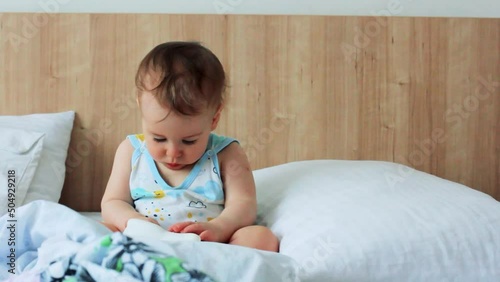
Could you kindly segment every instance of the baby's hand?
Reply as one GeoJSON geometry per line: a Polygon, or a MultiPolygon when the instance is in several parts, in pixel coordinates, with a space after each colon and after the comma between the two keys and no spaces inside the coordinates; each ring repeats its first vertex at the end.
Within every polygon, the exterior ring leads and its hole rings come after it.
{"type": "Polygon", "coordinates": [[[179,233],[193,233],[199,235],[202,241],[225,242],[229,239],[225,238],[223,230],[219,227],[214,224],[207,222],[181,222],[171,225],[168,230],[169,231],[179,233]]]}

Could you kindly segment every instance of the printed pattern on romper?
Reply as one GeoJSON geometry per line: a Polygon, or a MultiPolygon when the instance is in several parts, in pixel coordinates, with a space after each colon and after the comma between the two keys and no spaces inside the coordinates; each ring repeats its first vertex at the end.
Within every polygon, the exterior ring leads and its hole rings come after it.
{"type": "Polygon", "coordinates": [[[218,166],[217,153],[231,143],[238,141],[225,137],[211,134],[207,148],[203,156],[195,165],[182,184],[176,187],[171,187],[161,177],[152,158],[146,149],[143,134],[127,136],[135,149],[132,159],[132,171],[130,179],[131,194],[136,210],[144,215],[155,219],[162,227],[166,228],[175,223],[185,221],[206,222],[218,216],[222,211],[224,203],[224,194],[218,166]]]}

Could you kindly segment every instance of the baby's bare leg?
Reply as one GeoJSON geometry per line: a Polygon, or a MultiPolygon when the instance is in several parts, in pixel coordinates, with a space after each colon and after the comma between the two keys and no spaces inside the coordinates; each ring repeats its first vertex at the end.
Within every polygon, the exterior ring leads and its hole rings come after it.
{"type": "Polygon", "coordinates": [[[100,222],[100,223],[107,227],[109,229],[114,232],[119,231],[121,231],[118,228],[111,224],[107,223],[103,221],[100,222]]]}
{"type": "Polygon", "coordinates": [[[241,228],[234,233],[230,239],[229,244],[233,244],[257,249],[268,251],[278,252],[279,248],[279,240],[267,227],[254,225],[241,228]]]}

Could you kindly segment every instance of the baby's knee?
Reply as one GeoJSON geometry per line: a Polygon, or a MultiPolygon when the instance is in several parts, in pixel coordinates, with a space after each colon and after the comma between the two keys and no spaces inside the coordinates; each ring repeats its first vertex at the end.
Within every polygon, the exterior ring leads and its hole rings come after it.
{"type": "Polygon", "coordinates": [[[267,251],[278,252],[279,250],[279,240],[272,232],[269,228],[262,226],[253,225],[242,228],[235,232],[231,238],[230,244],[234,244],[249,247],[267,251]]]}
{"type": "Polygon", "coordinates": [[[121,230],[112,224],[104,222],[105,221],[101,221],[100,223],[107,227],[109,229],[113,232],[121,231],[121,230]]]}
{"type": "Polygon", "coordinates": [[[274,234],[271,230],[265,227],[259,226],[260,228],[258,237],[261,238],[262,245],[259,249],[268,251],[277,252],[279,251],[279,240],[274,234]]]}

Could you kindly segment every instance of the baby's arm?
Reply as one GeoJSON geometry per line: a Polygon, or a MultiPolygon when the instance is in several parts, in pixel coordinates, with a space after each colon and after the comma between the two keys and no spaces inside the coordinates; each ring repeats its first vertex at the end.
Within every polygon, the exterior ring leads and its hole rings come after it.
{"type": "Polygon", "coordinates": [[[234,232],[243,227],[254,224],[256,217],[256,198],[255,185],[252,172],[246,154],[238,143],[232,143],[218,154],[225,194],[225,207],[222,213],[216,218],[207,223],[193,223],[185,222],[173,225],[169,230],[176,232],[189,232],[199,234],[202,240],[209,241],[227,242],[231,237],[234,232]]]}
{"type": "Polygon", "coordinates": [[[138,218],[156,223],[158,223],[152,219],[146,218],[135,210],[133,207],[133,201],[130,194],[129,183],[129,179],[131,171],[131,160],[134,149],[128,140],[124,140],[119,146],[116,152],[112,170],[106,189],[101,202],[102,217],[106,226],[115,226],[118,230],[123,231],[126,227],[127,221],[131,218],[138,218]]]}

